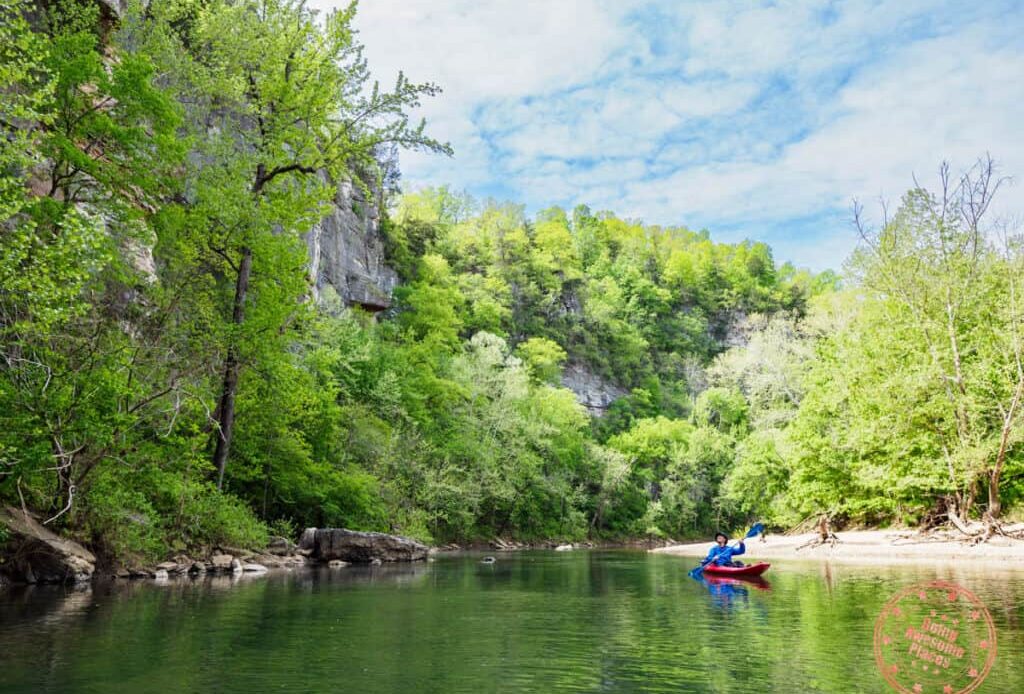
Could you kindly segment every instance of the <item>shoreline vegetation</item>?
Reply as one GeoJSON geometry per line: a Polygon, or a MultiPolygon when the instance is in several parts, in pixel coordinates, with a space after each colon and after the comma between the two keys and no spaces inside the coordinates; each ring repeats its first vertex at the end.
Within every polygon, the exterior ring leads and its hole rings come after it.
{"type": "MultiPolygon", "coordinates": [[[[60,541],[74,542],[100,566],[146,566],[174,556],[205,556],[215,547],[265,547],[272,536],[295,539],[306,526],[386,532],[437,546],[499,536],[510,546],[552,537],[579,544],[623,537],[690,538],[757,520],[781,529],[822,516],[837,527],[950,526],[993,546],[1024,508],[1024,242],[989,213],[1006,180],[988,156],[958,173],[943,163],[932,189],[914,184],[874,225],[856,204],[853,218],[862,242],[839,274],[780,263],[765,242],[716,242],[710,230],[647,223],[583,205],[527,212],[523,204],[475,199],[445,186],[401,190],[398,150],[453,154],[409,115],[440,89],[399,77],[389,90],[375,83],[354,29],[355,5],[321,17],[296,0],[182,0],[172,3],[0,0],[0,275],[0,507],[24,509],[60,541]],[[327,275],[345,277],[372,242],[386,274],[330,284],[327,275]],[[331,219],[337,235],[319,245],[331,219]]],[[[0,559],[12,532],[0,523],[0,559]]]]}

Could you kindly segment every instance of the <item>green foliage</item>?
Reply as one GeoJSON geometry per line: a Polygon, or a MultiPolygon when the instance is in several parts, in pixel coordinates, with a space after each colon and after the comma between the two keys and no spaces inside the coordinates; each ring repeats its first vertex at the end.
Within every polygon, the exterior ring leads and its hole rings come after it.
{"type": "Polygon", "coordinates": [[[748,400],[754,433],[737,447],[738,458],[723,484],[725,507],[790,525],[819,512],[864,523],[912,523],[946,514],[963,520],[984,513],[997,518],[1005,507],[1019,502],[1021,396],[1024,392],[1021,363],[1019,279],[1023,262],[1019,237],[984,222],[985,213],[999,184],[990,160],[983,160],[956,180],[944,166],[938,194],[918,187],[907,193],[895,214],[877,231],[861,226],[867,243],[849,262],[858,286],[812,297],[802,321],[787,319],[755,322],[747,346],[722,355],[708,371],[714,382],[740,390],[748,400]]]}
{"type": "Polygon", "coordinates": [[[744,434],[747,427],[748,413],[748,406],[745,397],[738,391],[718,387],[714,387],[702,392],[697,398],[694,408],[694,420],[701,426],[716,428],[723,432],[744,434]]]}
{"type": "Polygon", "coordinates": [[[557,383],[561,375],[561,366],[567,358],[566,352],[555,342],[549,339],[541,337],[533,337],[521,343],[517,348],[517,353],[523,360],[529,370],[532,377],[539,382],[557,383]]]}
{"type": "Polygon", "coordinates": [[[764,243],[715,244],[706,231],[647,225],[581,207],[527,216],[523,207],[432,188],[385,200],[390,176],[376,162],[383,147],[449,152],[406,115],[437,88],[399,79],[390,92],[373,85],[353,29],[354,6],[318,19],[297,0],[182,0],[134,8],[112,32],[101,28],[93,2],[50,3],[31,26],[23,0],[0,0],[0,318],[0,501],[21,499],[112,557],[154,558],[178,549],[261,545],[272,532],[292,537],[306,525],[398,532],[437,542],[508,535],[527,539],[691,535],[763,520],[786,526],[821,511],[866,522],[913,521],[934,510],[994,514],[1023,497],[1020,239],[984,233],[970,198],[994,190],[990,170],[971,173],[949,196],[915,189],[851,264],[848,278],[778,265],[764,243]],[[330,208],[341,184],[385,210],[380,222],[389,261],[401,276],[392,311],[373,317],[342,305],[327,287],[312,301],[304,235],[330,208]],[[563,384],[580,382],[613,402],[592,418],[563,384]]]}
{"type": "Polygon", "coordinates": [[[318,330],[308,292],[305,247],[300,238],[333,200],[335,180],[348,179],[368,192],[376,176],[376,151],[385,143],[448,152],[407,119],[406,111],[437,89],[400,78],[391,92],[373,87],[350,26],[355,6],[318,20],[298,2],[174,2],[131,7],[117,27],[101,23],[98,4],[87,0],[37,5],[6,0],[0,6],[0,72],[2,147],[0,154],[0,409],[2,418],[0,495],[5,502],[21,498],[112,556],[152,557],[175,548],[262,544],[268,531],[259,518],[379,528],[385,524],[380,481],[345,451],[339,425],[346,417],[340,387],[319,389],[328,371],[322,351],[292,349],[318,330]],[[211,443],[232,427],[224,414],[225,373],[230,373],[241,422],[229,492],[212,486],[211,443]]]}

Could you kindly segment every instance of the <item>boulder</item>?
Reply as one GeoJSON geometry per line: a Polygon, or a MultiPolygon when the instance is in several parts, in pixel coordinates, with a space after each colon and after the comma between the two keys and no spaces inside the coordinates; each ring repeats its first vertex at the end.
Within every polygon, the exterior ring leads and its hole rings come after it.
{"type": "Polygon", "coordinates": [[[60,537],[45,527],[34,517],[11,507],[0,509],[0,524],[7,528],[8,540],[3,549],[5,560],[0,565],[0,572],[13,582],[24,583],[68,583],[90,581],[95,569],[96,559],[93,554],[76,542],[60,537]]]}
{"type": "Polygon", "coordinates": [[[232,570],[232,564],[235,560],[233,556],[226,554],[215,554],[210,558],[210,563],[212,570],[220,572],[228,572],[232,570]]]}
{"type": "Polygon", "coordinates": [[[570,543],[571,544],[565,544],[555,547],[555,551],[571,551],[575,549],[574,545],[570,543]]]}
{"type": "Polygon", "coordinates": [[[257,563],[247,563],[241,566],[244,573],[265,573],[269,570],[267,567],[261,564],[257,563]]]}
{"type": "Polygon", "coordinates": [[[164,569],[157,569],[154,573],[154,579],[158,581],[168,581],[169,577],[168,571],[164,569]]]}
{"type": "Polygon", "coordinates": [[[327,563],[330,568],[342,568],[348,566],[348,562],[343,561],[339,560],[332,560],[327,563]]]}
{"type": "Polygon", "coordinates": [[[299,549],[303,550],[312,551],[314,548],[317,529],[315,528],[306,528],[300,537],[298,544],[299,549]]]}
{"type": "Polygon", "coordinates": [[[409,538],[374,532],[363,532],[332,528],[316,529],[314,537],[313,557],[320,562],[338,560],[355,563],[393,562],[426,560],[429,548],[425,545],[409,538]]]}

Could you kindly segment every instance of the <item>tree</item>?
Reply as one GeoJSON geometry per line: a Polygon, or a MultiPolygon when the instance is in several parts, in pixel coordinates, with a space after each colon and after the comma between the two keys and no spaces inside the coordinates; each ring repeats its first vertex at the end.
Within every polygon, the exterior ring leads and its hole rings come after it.
{"type": "Polygon", "coordinates": [[[561,366],[565,361],[567,357],[566,351],[554,341],[541,337],[531,337],[517,347],[517,352],[525,362],[533,378],[540,382],[557,383],[561,375],[561,366]]]}
{"type": "Polygon", "coordinates": [[[27,3],[7,0],[0,7],[0,94],[0,137],[4,143],[0,162],[0,330],[4,368],[0,407],[13,418],[3,433],[18,437],[25,473],[52,472],[52,520],[71,509],[75,493],[98,465],[122,446],[124,435],[168,389],[166,384],[139,381],[155,340],[145,328],[146,315],[125,311],[125,297],[143,292],[147,279],[132,251],[149,242],[151,217],[160,200],[173,189],[172,172],[184,154],[186,142],[177,137],[181,109],[156,86],[153,64],[145,56],[129,53],[107,56],[94,2],[51,3],[35,14],[32,26],[25,19],[31,9],[27,3]],[[141,337],[134,350],[127,347],[129,331],[141,337]]]}
{"type": "Polygon", "coordinates": [[[875,231],[864,222],[861,206],[855,206],[855,219],[866,247],[854,257],[852,265],[859,273],[866,288],[903,309],[889,314],[904,325],[909,344],[892,349],[912,349],[926,359],[929,380],[920,386],[945,404],[931,413],[928,427],[936,448],[942,452],[950,490],[948,516],[959,525],[972,510],[980,485],[987,498],[987,515],[996,520],[1002,511],[1000,492],[1002,476],[1009,455],[1019,439],[1024,388],[1020,338],[1021,306],[1018,283],[1021,261],[1019,241],[1006,237],[1001,256],[989,218],[992,203],[1003,182],[990,158],[985,158],[959,177],[953,176],[947,163],[941,166],[937,193],[917,186],[904,196],[901,207],[875,231]]]}
{"type": "Polygon", "coordinates": [[[242,368],[252,343],[280,330],[304,297],[296,279],[302,277],[298,237],[315,223],[333,200],[336,181],[365,186],[364,178],[376,168],[375,154],[383,144],[450,153],[449,147],[425,135],[424,124],[410,125],[406,111],[439,90],[432,84],[412,84],[401,73],[392,91],[382,91],[375,82],[368,90],[369,73],[351,25],[357,5],[327,14],[321,21],[299,0],[256,0],[200,2],[196,0],[153,9],[163,34],[181,49],[175,55],[187,57],[180,69],[187,77],[178,86],[181,98],[191,104],[189,123],[196,143],[189,195],[185,203],[190,215],[189,224],[201,230],[208,250],[222,260],[217,270],[234,279],[217,409],[213,459],[218,487],[223,485],[235,423],[235,400],[242,368]],[[275,276],[260,265],[291,249],[293,257],[290,290],[274,291],[275,276]],[[275,312],[266,298],[276,293],[281,302],[275,312]],[[266,311],[256,326],[251,325],[261,303],[266,311]]]}

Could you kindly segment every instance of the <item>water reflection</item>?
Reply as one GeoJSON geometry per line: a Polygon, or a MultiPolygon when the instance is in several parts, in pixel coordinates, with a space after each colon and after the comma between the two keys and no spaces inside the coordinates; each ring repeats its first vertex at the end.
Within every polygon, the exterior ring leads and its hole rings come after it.
{"type": "Polygon", "coordinates": [[[715,576],[699,574],[692,578],[704,586],[708,591],[712,599],[712,604],[721,609],[729,609],[748,606],[751,588],[761,591],[771,591],[771,584],[762,577],[739,578],[715,576]]]}
{"type": "Polygon", "coordinates": [[[96,692],[143,691],[246,693],[254,691],[319,692],[337,691],[442,693],[483,692],[593,693],[598,692],[707,692],[794,691],[839,693],[886,690],[873,662],[873,624],[889,595],[907,584],[939,578],[956,581],[978,594],[991,611],[999,633],[999,657],[983,691],[1024,691],[1024,583],[1022,575],[968,567],[830,567],[818,562],[778,562],[766,581],[707,575],[694,584],[686,574],[692,560],[637,552],[503,553],[484,564],[484,553],[437,556],[436,561],[409,565],[359,566],[274,573],[258,578],[117,582],[82,591],[43,586],[0,593],[0,690],[5,694],[83,694],[96,692]]]}

